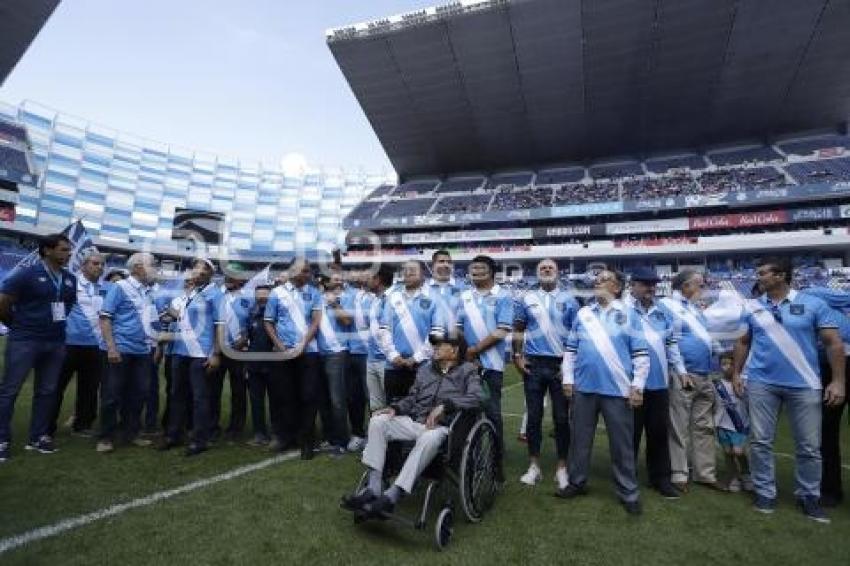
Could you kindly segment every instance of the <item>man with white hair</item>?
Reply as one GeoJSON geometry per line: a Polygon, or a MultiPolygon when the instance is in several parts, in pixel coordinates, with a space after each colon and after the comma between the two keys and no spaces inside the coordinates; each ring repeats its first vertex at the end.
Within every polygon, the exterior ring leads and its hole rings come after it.
{"type": "Polygon", "coordinates": [[[119,410],[126,440],[138,446],[149,446],[152,442],[138,437],[140,426],[140,412],[150,377],[152,361],[151,350],[158,335],[153,325],[157,317],[150,286],[155,280],[158,268],[155,257],[148,253],[135,253],[127,260],[128,278],[117,282],[111,287],[104,300],[100,311],[101,347],[106,353],[106,366],[101,395],[101,425],[100,438],[96,448],[99,453],[113,452],[119,410]]]}
{"type": "Polygon", "coordinates": [[[75,407],[72,419],[72,432],[81,436],[91,437],[95,434],[92,429],[97,416],[98,392],[100,385],[102,363],[99,346],[101,335],[98,315],[103,301],[102,290],[99,280],[104,270],[104,257],[94,248],[90,248],[82,259],[76,285],[77,302],[70,310],[66,324],[66,353],[58,384],[53,415],[48,435],[55,436],[64,393],[72,377],[76,376],[76,394],[75,407]]]}

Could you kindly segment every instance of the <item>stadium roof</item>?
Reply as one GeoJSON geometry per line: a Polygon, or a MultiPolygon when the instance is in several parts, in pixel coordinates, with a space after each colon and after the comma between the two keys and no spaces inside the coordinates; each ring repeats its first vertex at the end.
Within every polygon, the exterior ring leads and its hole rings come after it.
{"type": "Polygon", "coordinates": [[[59,0],[3,0],[0,4],[0,86],[4,83],[6,79],[59,3],[59,0]]]}
{"type": "Polygon", "coordinates": [[[630,154],[638,156],[674,148],[698,148],[746,139],[768,139],[786,133],[843,126],[850,113],[850,2],[834,0],[491,0],[483,2],[463,2],[327,32],[329,46],[400,177],[492,170],[630,154]]]}

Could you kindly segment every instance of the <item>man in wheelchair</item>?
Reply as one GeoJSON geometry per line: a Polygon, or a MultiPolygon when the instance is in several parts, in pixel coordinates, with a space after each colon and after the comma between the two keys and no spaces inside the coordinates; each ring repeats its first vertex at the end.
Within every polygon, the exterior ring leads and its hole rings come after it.
{"type": "Polygon", "coordinates": [[[407,396],[386,408],[374,413],[369,422],[367,443],[361,461],[369,468],[367,487],[361,493],[342,497],[342,506],[348,510],[363,513],[365,518],[385,517],[393,513],[399,500],[412,492],[416,480],[439,452],[449,433],[446,425],[457,411],[480,408],[483,394],[477,367],[470,363],[461,363],[459,338],[432,336],[430,340],[434,347],[433,360],[419,367],[415,381],[407,396]],[[416,441],[393,484],[384,491],[382,481],[388,441],[395,440],[416,441]]]}

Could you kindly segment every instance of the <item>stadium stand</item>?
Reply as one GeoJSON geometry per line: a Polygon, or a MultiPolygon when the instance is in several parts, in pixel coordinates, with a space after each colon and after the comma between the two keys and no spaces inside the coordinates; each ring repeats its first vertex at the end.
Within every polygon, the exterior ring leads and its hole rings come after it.
{"type": "Polygon", "coordinates": [[[732,165],[738,165],[747,163],[764,162],[768,162],[782,159],[782,155],[776,151],[773,147],[767,146],[761,146],[749,148],[739,149],[728,151],[721,151],[707,155],[708,159],[714,164],[719,166],[732,165]]]}
{"type": "Polygon", "coordinates": [[[793,163],[785,167],[788,172],[798,183],[850,181],[850,157],[844,157],[842,158],[828,159],[805,162],[793,163]]]}
{"type": "Polygon", "coordinates": [[[516,189],[510,186],[499,189],[495,196],[489,210],[499,210],[532,209],[552,206],[553,191],[552,187],[546,186],[527,189],[516,189]]]}
{"type": "Polygon", "coordinates": [[[690,155],[686,156],[676,156],[664,158],[657,158],[645,161],[646,168],[650,173],[663,174],[667,173],[671,169],[682,169],[699,170],[704,169],[707,165],[704,157],[697,155],[690,155]]]}
{"type": "Polygon", "coordinates": [[[644,174],[644,170],[642,164],[637,162],[630,163],[627,162],[623,163],[601,164],[591,166],[589,170],[590,176],[594,179],[613,179],[627,177],[639,176],[644,174]]]}
{"type": "Polygon", "coordinates": [[[493,197],[490,192],[485,194],[476,194],[465,196],[444,196],[440,198],[430,213],[437,214],[468,213],[481,212],[486,211],[493,197]]]}
{"type": "Polygon", "coordinates": [[[426,181],[412,181],[399,185],[394,194],[398,196],[406,197],[424,195],[433,192],[439,183],[438,181],[432,180],[428,180],[426,181]]]}
{"type": "Polygon", "coordinates": [[[469,193],[483,187],[486,179],[482,177],[475,178],[463,178],[449,179],[441,183],[436,190],[437,193],[455,193],[464,192],[469,193]]]}
{"type": "Polygon", "coordinates": [[[619,183],[613,182],[599,182],[591,184],[569,184],[561,186],[554,194],[553,205],[579,204],[598,202],[606,202],[620,200],[620,187],[619,183]]]}
{"type": "Polygon", "coordinates": [[[434,198],[417,198],[415,199],[405,199],[391,200],[381,211],[380,216],[387,217],[399,217],[423,215],[429,211],[436,199],[434,198]]]}
{"type": "Polygon", "coordinates": [[[792,155],[806,156],[820,150],[838,148],[850,149],[850,137],[838,135],[828,135],[815,138],[784,142],[777,144],[780,149],[787,154],[792,155]]]}
{"type": "Polygon", "coordinates": [[[540,185],[547,184],[557,184],[570,183],[582,181],[585,177],[585,169],[575,167],[567,169],[557,169],[540,171],[537,176],[536,180],[536,184],[540,185]]]}

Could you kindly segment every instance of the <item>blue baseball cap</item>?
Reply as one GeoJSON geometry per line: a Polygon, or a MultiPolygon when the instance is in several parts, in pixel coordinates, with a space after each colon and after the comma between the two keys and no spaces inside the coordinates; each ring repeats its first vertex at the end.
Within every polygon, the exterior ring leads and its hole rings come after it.
{"type": "Polygon", "coordinates": [[[631,273],[631,281],[637,281],[652,284],[657,284],[660,280],[660,279],[654,269],[643,267],[639,267],[631,273]]]}

